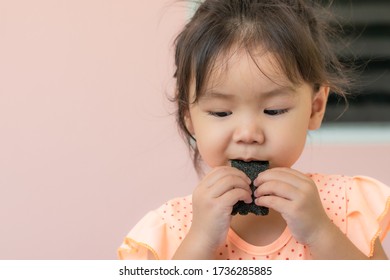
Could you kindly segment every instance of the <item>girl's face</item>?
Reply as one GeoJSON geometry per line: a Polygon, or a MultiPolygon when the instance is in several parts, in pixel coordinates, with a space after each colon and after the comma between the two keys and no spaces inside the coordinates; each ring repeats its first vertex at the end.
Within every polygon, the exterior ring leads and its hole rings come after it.
{"type": "MultiPolygon", "coordinates": [[[[290,167],[297,161],[304,147],[308,130],[316,129],[320,127],[325,109],[329,89],[322,86],[318,92],[314,92],[313,87],[306,83],[298,85],[292,84],[276,66],[277,64],[271,54],[267,53],[256,57],[256,62],[261,67],[261,71],[246,52],[237,52],[226,60],[217,60],[216,65],[223,65],[213,72],[205,88],[205,92],[196,102],[191,104],[185,119],[188,130],[193,134],[200,154],[205,163],[211,167],[230,165],[230,160],[239,159],[247,161],[258,160],[269,161],[270,167],[290,167]]],[[[190,100],[195,100],[195,85],[192,83],[190,100]]]]}

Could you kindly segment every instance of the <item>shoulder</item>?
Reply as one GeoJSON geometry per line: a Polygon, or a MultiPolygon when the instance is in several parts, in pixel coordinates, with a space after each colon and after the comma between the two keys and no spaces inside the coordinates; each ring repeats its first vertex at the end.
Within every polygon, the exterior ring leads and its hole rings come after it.
{"type": "Polygon", "coordinates": [[[157,209],[155,211],[163,220],[170,221],[177,221],[182,222],[183,220],[187,220],[190,218],[192,221],[192,196],[190,195],[188,196],[175,198],[168,201],[162,205],[157,209]]]}
{"type": "Polygon", "coordinates": [[[122,244],[118,250],[118,255],[120,259],[170,259],[181,242],[184,238],[190,227],[192,220],[192,196],[176,198],[168,201],[155,210],[148,212],[131,230],[126,236],[122,244]]]}
{"type": "Polygon", "coordinates": [[[373,178],[366,176],[360,176],[332,175],[326,174],[315,173],[311,174],[307,174],[315,183],[320,193],[325,192],[329,194],[333,191],[343,191],[350,193],[363,193],[367,191],[371,193],[377,194],[383,196],[389,196],[390,192],[390,187],[379,181],[373,178]]]}
{"type": "Polygon", "coordinates": [[[373,245],[376,239],[383,240],[390,228],[390,187],[379,181],[373,178],[365,176],[349,176],[337,175],[315,174],[308,174],[316,184],[323,205],[326,212],[332,221],[348,236],[351,241],[367,255],[371,256],[373,252],[373,245]]]}
{"type": "Polygon", "coordinates": [[[164,230],[159,232],[169,239],[173,238],[179,241],[183,240],[185,236],[188,232],[191,226],[192,222],[192,196],[190,195],[188,196],[175,198],[168,201],[155,210],[150,212],[147,216],[152,217],[149,221],[149,227],[141,229],[144,231],[148,229],[151,229],[157,226],[158,224],[160,229],[164,230]]]}
{"type": "Polygon", "coordinates": [[[348,200],[347,190],[351,189],[353,184],[354,178],[349,176],[341,175],[333,175],[314,173],[316,174],[309,174],[309,175],[316,185],[322,202],[325,208],[336,216],[339,215],[336,213],[346,212],[348,200]]]}
{"type": "Polygon", "coordinates": [[[351,240],[355,240],[355,244],[363,244],[360,249],[369,256],[372,256],[374,251],[374,245],[377,239],[383,241],[387,234],[390,228],[390,188],[386,185],[376,179],[365,176],[355,176],[350,187],[347,189],[348,201],[348,209],[347,213],[348,217],[348,233],[347,233],[351,240]]]}
{"type": "Polygon", "coordinates": [[[375,179],[367,176],[356,176],[334,175],[320,174],[308,174],[315,183],[323,203],[327,205],[332,204],[336,204],[336,200],[340,204],[345,205],[346,209],[345,209],[349,214],[355,212],[362,212],[374,210],[377,212],[388,210],[390,197],[390,187],[375,179]]]}
{"type": "Polygon", "coordinates": [[[347,176],[343,175],[325,174],[317,173],[313,173],[311,174],[307,174],[315,183],[319,190],[324,189],[334,189],[336,188],[341,189],[345,187],[350,185],[354,179],[354,177],[347,176]]]}
{"type": "Polygon", "coordinates": [[[141,224],[144,228],[145,225],[153,227],[157,225],[163,225],[169,229],[177,228],[184,224],[192,222],[192,196],[190,195],[185,197],[180,197],[174,198],[166,202],[156,209],[149,212],[139,221],[135,228],[141,224]]]}
{"type": "Polygon", "coordinates": [[[320,174],[316,173],[307,175],[315,182],[324,209],[329,218],[345,233],[347,230],[347,222],[348,200],[347,189],[349,189],[353,183],[353,177],[346,176],[342,175],[336,175],[320,174]]]}

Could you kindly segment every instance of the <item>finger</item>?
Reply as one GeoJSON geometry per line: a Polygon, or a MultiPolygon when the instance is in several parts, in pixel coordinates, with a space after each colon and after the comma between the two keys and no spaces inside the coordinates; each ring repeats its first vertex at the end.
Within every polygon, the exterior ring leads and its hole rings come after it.
{"type": "Polygon", "coordinates": [[[302,186],[304,182],[308,182],[310,180],[309,177],[304,174],[290,168],[274,168],[265,171],[259,174],[257,178],[253,181],[255,186],[259,186],[265,182],[267,181],[276,180],[281,181],[296,187],[302,186]]]}
{"type": "Polygon", "coordinates": [[[264,183],[257,188],[254,193],[254,195],[256,198],[264,196],[277,196],[288,200],[292,200],[296,199],[299,195],[299,193],[298,189],[284,182],[280,181],[272,180],[274,181],[268,181],[264,183]]]}
{"type": "Polygon", "coordinates": [[[221,178],[211,187],[208,190],[211,196],[212,197],[216,198],[221,196],[225,193],[232,190],[237,189],[241,189],[251,195],[251,190],[249,185],[247,181],[240,177],[233,175],[228,175],[221,178]]]}
{"type": "Polygon", "coordinates": [[[256,205],[270,208],[282,214],[284,213],[288,213],[288,210],[290,206],[293,202],[289,200],[282,197],[271,195],[269,196],[262,196],[258,198],[255,199],[255,203],[256,205]]]}
{"type": "Polygon", "coordinates": [[[237,169],[229,166],[221,166],[223,167],[218,167],[213,169],[209,174],[207,174],[203,180],[205,183],[205,187],[208,188],[212,187],[218,181],[225,177],[230,175],[239,177],[243,179],[248,185],[251,184],[251,180],[247,177],[245,173],[240,170],[237,169]]]}
{"type": "Polygon", "coordinates": [[[226,192],[219,197],[219,200],[229,207],[230,212],[231,212],[233,205],[237,203],[239,201],[243,201],[246,203],[250,203],[254,200],[252,200],[251,192],[241,189],[233,189],[231,190],[226,192]]]}

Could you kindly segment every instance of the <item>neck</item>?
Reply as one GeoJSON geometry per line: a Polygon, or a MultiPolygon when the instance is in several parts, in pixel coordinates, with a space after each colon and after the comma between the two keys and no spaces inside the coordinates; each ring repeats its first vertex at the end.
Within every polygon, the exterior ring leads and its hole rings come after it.
{"type": "Polygon", "coordinates": [[[286,227],[286,222],[279,213],[270,209],[269,214],[265,216],[257,216],[252,214],[244,215],[237,215],[232,218],[231,227],[242,239],[251,244],[257,246],[264,246],[269,244],[276,240],[282,234],[286,227]]]}

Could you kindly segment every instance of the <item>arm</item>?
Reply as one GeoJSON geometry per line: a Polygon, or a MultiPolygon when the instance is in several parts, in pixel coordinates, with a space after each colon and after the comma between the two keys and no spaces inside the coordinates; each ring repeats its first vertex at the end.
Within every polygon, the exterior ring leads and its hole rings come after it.
{"type": "MultiPolygon", "coordinates": [[[[299,242],[308,246],[314,259],[368,259],[329,218],[325,212],[315,184],[309,177],[295,170],[287,168],[275,168],[261,173],[255,181],[255,185],[259,186],[255,193],[256,198],[256,204],[272,208],[280,213],[288,225],[294,238],[299,242]]],[[[378,239],[375,242],[373,259],[388,259],[378,239]]]]}
{"type": "Polygon", "coordinates": [[[365,255],[347,238],[345,234],[341,232],[339,228],[329,221],[327,225],[323,226],[316,235],[316,239],[311,242],[311,244],[308,244],[312,255],[314,259],[336,259],[354,260],[377,259],[381,259],[385,260],[388,259],[384,250],[378,237],[375,241],[373,256],[369,257],[365,255]]]}
{"type": "Polygon", "coordinates": [[[203,179],[194,191],[192,199],[193,207],[193,216],[191,228],[173,257],[173,259],[214,259],[217,248],[225,242],[228,231],[230,227],[232,209],[234,204],[240,200],[252,202],[250,185],[251,181],[243,172],[235,168],[225,166],[215,168],[207,175],[203,179]]]}
{"type": "Polygon", "coordinates": [[[203,245],[207,243],[205,243],[200,236],[190,230],[189,232],[173,256],[173,260],[209,260],[214,259],[215,253],[214,255],[214,251],[211,246],[203,245]]]}

